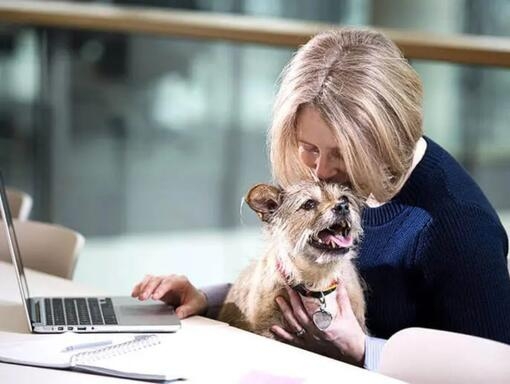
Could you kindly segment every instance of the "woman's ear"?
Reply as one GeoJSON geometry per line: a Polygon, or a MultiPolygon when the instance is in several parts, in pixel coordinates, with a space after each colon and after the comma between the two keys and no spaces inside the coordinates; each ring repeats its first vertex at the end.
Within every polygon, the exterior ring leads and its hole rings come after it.
{"type": "Polygon", "coordinates": [[[282,190],[276,186],[265,184],[257,184],[249,190],[245,198],[246,203],[254,210],[262,221],[268,222],[275,211],[277,210],[281,203],[282,199],[282,190]]]}

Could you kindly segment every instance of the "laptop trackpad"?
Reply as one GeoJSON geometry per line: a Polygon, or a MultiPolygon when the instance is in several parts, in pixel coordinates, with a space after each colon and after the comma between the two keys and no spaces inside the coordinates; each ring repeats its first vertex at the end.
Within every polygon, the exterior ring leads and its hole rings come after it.
{"type": "Polygon", "coordinates": [[[174,308],[161,302],[151,300],[145,301],[140,301],[136,299],[128,297],[117,297],[112,298],[118,318],[119,324],[128,325],[155,325],[174,324],[179,322],[175,314],[174,308]]]}

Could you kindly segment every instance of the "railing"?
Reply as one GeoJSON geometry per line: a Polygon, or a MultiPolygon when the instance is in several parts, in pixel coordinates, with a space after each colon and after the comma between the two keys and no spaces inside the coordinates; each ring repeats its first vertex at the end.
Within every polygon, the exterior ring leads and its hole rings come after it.
{"type": "MultiPolygon", "coordinates": [[[[36,26],[94,30],[108,32],[137,33],[205,39],[219,39],[236,42],[253,43],[281,46],[297,47],[305,42],[314,34],[322,30],[338,27],[340,25],[268,18],[264,19],[241,15],[231,15],[206,12],[174,10],[145,7],[114,6],[101,4],[59,2],[55,1],[38,1],[8,0],[0,2],[0,22],[36,26]]],[[[510,67],[510,39],[506,38],[462,34],[454,35],[440,35],[423,32],[378,28],[394,41],[409,59],[418,59],[491,66],[510,67]]]]}

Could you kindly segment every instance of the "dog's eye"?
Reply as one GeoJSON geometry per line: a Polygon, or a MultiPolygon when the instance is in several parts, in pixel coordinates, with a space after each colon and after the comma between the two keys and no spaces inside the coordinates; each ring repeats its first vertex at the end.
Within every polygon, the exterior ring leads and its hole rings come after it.
{"type": "Polygon", "coordinates": [[[317,204],[316,200],[310,199],[308,200],[302,204],[300,208],[306,210],[311,210],[315,208],[316,208],[317,204]]]}

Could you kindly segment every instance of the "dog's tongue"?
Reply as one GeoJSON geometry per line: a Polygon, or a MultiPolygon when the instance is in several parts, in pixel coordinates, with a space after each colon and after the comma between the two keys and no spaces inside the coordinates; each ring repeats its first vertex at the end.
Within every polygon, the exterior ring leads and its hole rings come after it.
{"type": "Polygon", "coordinates": [[[352,238],[349,234],[348,236],[334,235],[330,233],[326,234],[322,240],[325,242],[335,243],[336,245],[340,247],[345,248],[352,246],[353,243],[352,238]]]}
{"type": "Polygon", "coordinates": [[[345,248],[352,246],[353,240],[352,242],[352,238],[350,235],[343,237],[345,236],[336,235],[332,235],[331,237],[331,241],[335,242],[337,245],[337,246],[345,248]]]}

